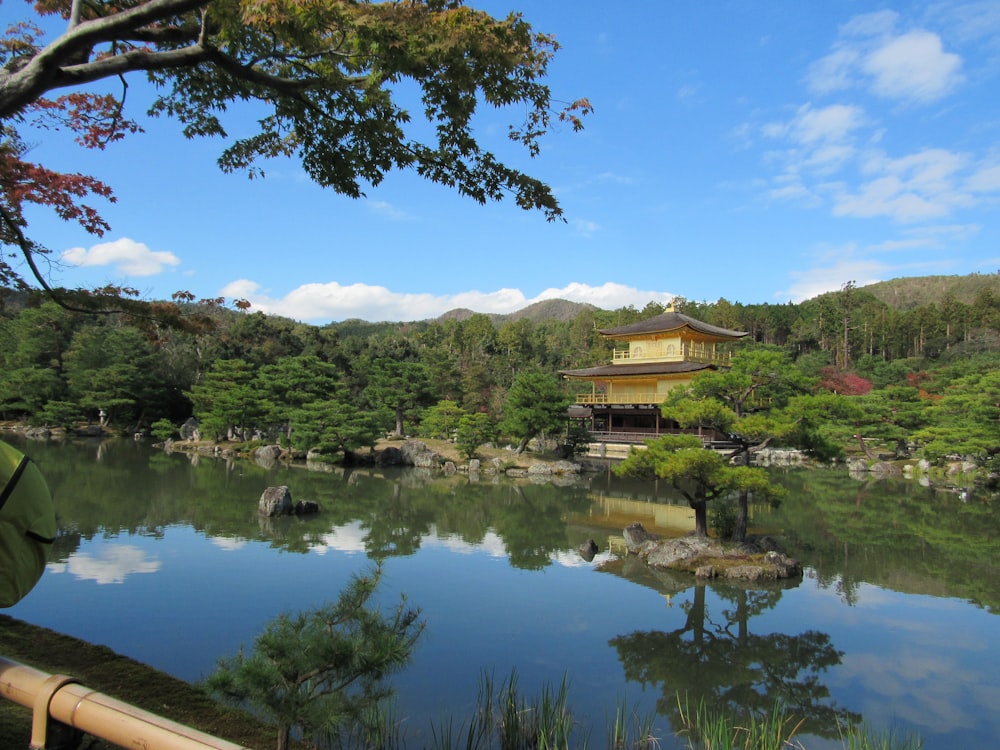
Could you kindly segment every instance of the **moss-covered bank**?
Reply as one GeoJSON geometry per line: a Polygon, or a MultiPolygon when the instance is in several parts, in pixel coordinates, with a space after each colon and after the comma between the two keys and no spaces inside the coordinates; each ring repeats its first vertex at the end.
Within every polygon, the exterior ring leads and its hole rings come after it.
{"type": "MultiPolygon", "coordinates": [[[[46,672],[71,675],[88,687],[148,711],[244,746],[261,750],[270,750],[276,743],[276,732],[242,712],[222,707],[197,687],[118,654],[106,647],[92,644],[0,614],[0,655],[46,672]]],[[[31,734],[31,711],[7,700],[0,700],[0,748],[28,747],[31,734]]],[[[87,750],[102,750],[116,746],[95,740],[87,750]]]]}

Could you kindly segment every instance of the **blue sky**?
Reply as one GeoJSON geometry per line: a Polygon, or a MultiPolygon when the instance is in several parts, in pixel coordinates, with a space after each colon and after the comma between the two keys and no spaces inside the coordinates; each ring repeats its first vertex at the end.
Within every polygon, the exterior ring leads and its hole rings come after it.
{"type": "MultiPolygon", "coordinates": [[[[479,141],[555,188],[567,222],[551,223],[508,202],[483,206],[408,174],[396,173],[357,201],[311,185],[295,161],[273,162],[264,181],[220,173],[215,164],[222,142],[184,139],[171,119],[143,121],[146,131],[100,152],[88,152],[51,133],[33,134],[34,157],[54,168],[93,174],[113,186],[119,202],[102,208],[113,229],[100,241],[40,210],[29,215],[31,236],[54,251],[53,282],[69,285],[125,283],[156,299],[186,289],[201,297],[247,298],[256,309],[318,324],[342,319],[420,320],[460,306],[483,312],[507,313],[544,298],[564,298],[609,308],[682,298],[753,303],[798,301],[853,283],[935,274],[996,273],[1000,265],[1000,2],[746,2],[636,2],[616,6],[589,0],[471,0],[468,4],[499,15],[518,9],[537,30],[554,34],[561,45],[548,80],[557,100],[588,97],[595,109],[581,133],[557,127],[542,141],[542,153],[533,160],[506,140],[505,126],[517,113],[483,113],[479,141]]],[[[150,94],[136,78],[128,93],[132,114],[140,114],[150,94]]]]}

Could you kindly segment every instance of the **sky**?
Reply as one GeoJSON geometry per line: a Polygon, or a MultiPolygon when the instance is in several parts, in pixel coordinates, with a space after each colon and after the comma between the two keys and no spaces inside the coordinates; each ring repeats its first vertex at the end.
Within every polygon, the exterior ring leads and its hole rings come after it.
{"type": "MultiPolygon", "coordinates": [[[[185,140],[176,121],[141,117],[150,94],[140,77],[130,81],[127,106],[146,130],[102,151],[86,151],[55,132],[31,133],[32,157],[53,168],[95,175],[112,186],[118,202],[98,205],[113,229],[98,239],[42,210],[29,212],[30,236],[53,251],[52,282],[68,286],[125,284],[156,300],[183,289],[198,296],[248,300],[256,310],[317,324],[356,318],[372,321],[422,321],[456,308],[507,314],[544,299],[561,298],[612,309],[682,298],[702,302],[781,303],[801,301],[844,286],[910,276],[995,273],[1000,269],[1000,1],[948,2],[648,0],[617,5],[591,0],[469,0],[468,5],[499,15],[519,10],[536,30],[553,34],[561,47],[550,67],[548,82],[557,101],[587,97],[594,108],[581,133],[558,125],[542,139],[540,154],[533,159],[506,139],[506,127],[520,112],[485,112],[476,132],[481,144],[553,187],[566,221],[548,223],[541,212],[525,212],[510,201],[483,205],[408,173],[394,173],[357,201],[315,186],[294,159],[269,163],[264,180],[220,172],[215,161],[225,145],[218,139],[185,140]]],[[[4,26],[20,6],[0,6],[4,26]]],[[[240,110],[229,123],[234,133],[248,113],[240,110]]]]}

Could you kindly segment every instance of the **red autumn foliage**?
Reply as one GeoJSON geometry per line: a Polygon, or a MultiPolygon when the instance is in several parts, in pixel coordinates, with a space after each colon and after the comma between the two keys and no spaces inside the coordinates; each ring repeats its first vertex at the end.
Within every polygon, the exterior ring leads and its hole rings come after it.
{"type": "Polygon", "coordinates": [[[864,395],[871,391],[873,386],[872,382],[850,371],[839,370],[833,367],[825,367],[820,372],[820,387],[841,395],[864,395]]]}

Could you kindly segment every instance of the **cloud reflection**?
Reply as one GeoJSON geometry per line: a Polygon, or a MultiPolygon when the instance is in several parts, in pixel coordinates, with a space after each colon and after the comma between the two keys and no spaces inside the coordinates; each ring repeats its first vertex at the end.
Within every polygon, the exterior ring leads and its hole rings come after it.
{"type": "Polygon", "coordinates": [[[100,548],[96,555],[80,552],[72,553],[65,562],[51,563],[48,567],[49,572],[54,573],[67,572],[77,579],[84,580],[93,580],[100,584],[122,584],[130,574],[158,572],[161,567],[161,561],[147,558],[146,552],[132,545],[111,545],[100,548]]]}

